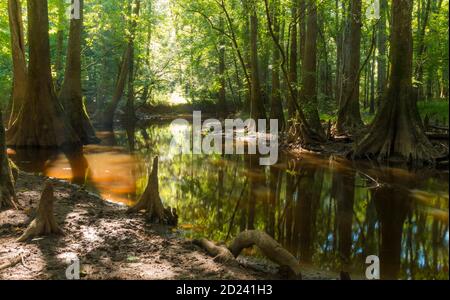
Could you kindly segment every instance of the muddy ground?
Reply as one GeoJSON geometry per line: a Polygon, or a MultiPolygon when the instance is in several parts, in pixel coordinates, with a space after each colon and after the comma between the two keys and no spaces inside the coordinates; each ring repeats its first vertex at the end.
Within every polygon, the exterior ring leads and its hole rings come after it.
{"type": "MultiPolygon", "coordinates": [[[[65,236],[52,236],[35,239],[28,243],[19,243],[15,240],[21,235],[34,216],[46,178],[29,174],[20,173],[16,187],[20,210],[9,210],[0,212],[0,267],[14,260],[12,265],[0,271],[0,279],[66,279],[66,270],[75,256],[80,260],[82,279],[125,279],[129,280],[166,279],[236,279],[240,280],[281,279],[276,266],[262,259],[242,256],[238,258],[241,266],[235,267],[217,263],[201,249],[169,228],[147,224],[142,216],[131,216],[124,214],[127,208],[107,202],[79,187],[62,181],[51,179],[55,188],[55,213],[57,221],[64,232],[65,236]]],[[[304,266],[303,279],[336,279],[338,275],[316,270],[308,266],[304,266]]]]}

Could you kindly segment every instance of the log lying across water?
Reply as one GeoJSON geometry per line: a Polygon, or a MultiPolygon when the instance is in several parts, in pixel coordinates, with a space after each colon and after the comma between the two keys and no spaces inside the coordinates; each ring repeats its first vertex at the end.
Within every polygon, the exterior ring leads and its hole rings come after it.
{"type": "Polygon", "coordinates": [[[219,246],[205,239],[195,240],[192,242],[208,252],[209,255],[213,256],[215,261],[227,263],[236,263],[236,258],[239,256],[243,249],[248,248],[256,245],[266,257],[275,263],[276,263],[284,270],[288,270],[288,279],[302,279],[301,268],[299,263],[296,258],[265,232],[253,230],[242,232],[237,236],[228,248],[224,246],[219,246]]]}

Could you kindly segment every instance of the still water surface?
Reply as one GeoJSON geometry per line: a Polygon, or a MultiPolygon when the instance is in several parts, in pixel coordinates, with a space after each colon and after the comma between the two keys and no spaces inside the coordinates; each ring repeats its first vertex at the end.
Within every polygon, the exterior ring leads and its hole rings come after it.
{"type": "Polygon", "coordinates": [[[227,241],[244,229],[261,229],[272,235],[304,263],[325,270],[338,271],[345,267],[357,278],[364,278],[366,257],[373,254],[380,257],[382,279],[448,279],[449,234],[448,221],[449,198],[448,173],[425,170],[413,172],[396,168],[383,168],[366,163],[352,163],[338,158],[306,155],[297,160],[283,155],[275,166],[261,168],[256,157],[237,155],[173,155],[169,150],[172,136],[169,125],[151,125],[144,129],[112,133],[97,133],[103,140],[102,145],[84,147],[83,153],[71,154],[32,150],[11,152],[11,156],[21,169],[67,180],[82,185],[110,201],[132,205],[145,189],[149,164],[155,155],[160,155],[160,192],[165,205],[177,208],[180,218],[179,233],[189,237],[205,237],[218,241],[227,241]]]}

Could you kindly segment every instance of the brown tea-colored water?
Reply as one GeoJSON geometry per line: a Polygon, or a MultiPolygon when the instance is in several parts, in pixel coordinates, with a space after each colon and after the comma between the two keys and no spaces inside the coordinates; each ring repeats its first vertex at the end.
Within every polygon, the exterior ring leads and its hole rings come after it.
{"type": "Polygon", "coordinates": [[[98,133],[103,141],[102,145],[84,147],[82,154],[45,151],[10,151],[11,158],[24,170],[70,181],[85,186],[109,201],[132,205],[145,188],[149,164],[155,155],[160,156],[160,192],[165,205],[177,208],[180,219],[179,233],[188,237],[205,237],[218,241],[228,241],[241,231],[247,229],[264,230],[280,242],[304,263],[331,271],[348,270],[354,278],[365,278],[366,258],[372,254],[380,257],[382,279],[448,279],[449,239],[448,216],[449,203],[448,172],[425,170],[411,172],[404,169],[381,167],[365,163],[353,163],[339,158],[305,155],[299,159],[280,157],[278,164],[270,167],[259,167],[256,157],[237,155],[175,155],[170,152],[171,131],[168,125],[154,125],[134,132],[98,133]]]}

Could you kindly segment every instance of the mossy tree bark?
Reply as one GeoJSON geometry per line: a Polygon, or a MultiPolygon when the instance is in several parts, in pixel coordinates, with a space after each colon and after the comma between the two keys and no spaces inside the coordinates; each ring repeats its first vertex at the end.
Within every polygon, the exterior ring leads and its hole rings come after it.
{"type": "Polygon", "coordinates": [[[5,141],[5,132],[3,124],[2,113],[0,109],[0,210],[4,208],[17,207],[14,200],[15,197],[14,180],[7,154],[6,150],[5,141]]]}
{"type": "Polygon", "coordinates": [[[388,88],[383,101],[368,134],[356,145],[353,156],[357,158],[375,158],[379,160],[396,160],[413,164],[421,164],[425,162],[434,162],[435,152],[425,133],[412,90],[412,69],[413,47],[411,23],[413,0],[394,0],[392,4],[392,18],[393,22],[391,36],[391,69],[388,88]]]}
{"type": "Polygon", "coordinates": [[[80,0],[80,19],[71,19],[70,24],[70,30],[67,50],[66,65],[63,84],[59,95],[59,99],[63,105],[67,116],[73,129],[75,130],[82,143],[87,144],[100,142],[96,136],[83,101],[81,78],[81,50],[83,23],[83,11],[84,1],[80,0]]]}
{"type": "Polygon", "coordinates": [[[176,226],[178,221],[178,217],[176,214],[176,210],[169,207],[168,208],[164,208],[159,192],[158,171],[158,162],[159,160],[157,156],[153,162],[153,167],[150,173],[147,186],[143,194],[135,206],[131,207],[126,213],[136,213],[140,211],[145,211],[146,215],[148,221],[152,223],[157,223],[167,225],[176,226]]]}
{"type": "Polygon", "coordinates": [[[11,99],[9,125],[13,123],[17,116],[22,106],[25,101],[26,95],[27,67],[25,53],[25,48],[21,4],[20,0],[8,0],[8,8],[9,22],[11,37],[11,48],[13,68],[13,87],[11,99]]]}
{"type": "Polygon", "coordinates": [[[52,147],[71,146],[80,144],[80,140],[70,124],[66,119],[62,106],[58,100],[53,86],[50,63],[49,29],[48,18],[48,9],[46,0],[28,0],[28,32],[29,54],[29,65],[26,95],[26,100],[16,119],[7,132],[7,145],[18,147],[52,147]]]}
{"type": "Polygon", "coordinates": [[[54,214],[53,204],[54,200],[54,191],[53,186],[49,181],[45,187],[40,200],[36,218],[32,221],[23,234],[18,240],[18,242],[23,242],[27,241],[36,237],[49,235],[54,234],[61,234],[63,233],[57,224],[54,214]]]}

